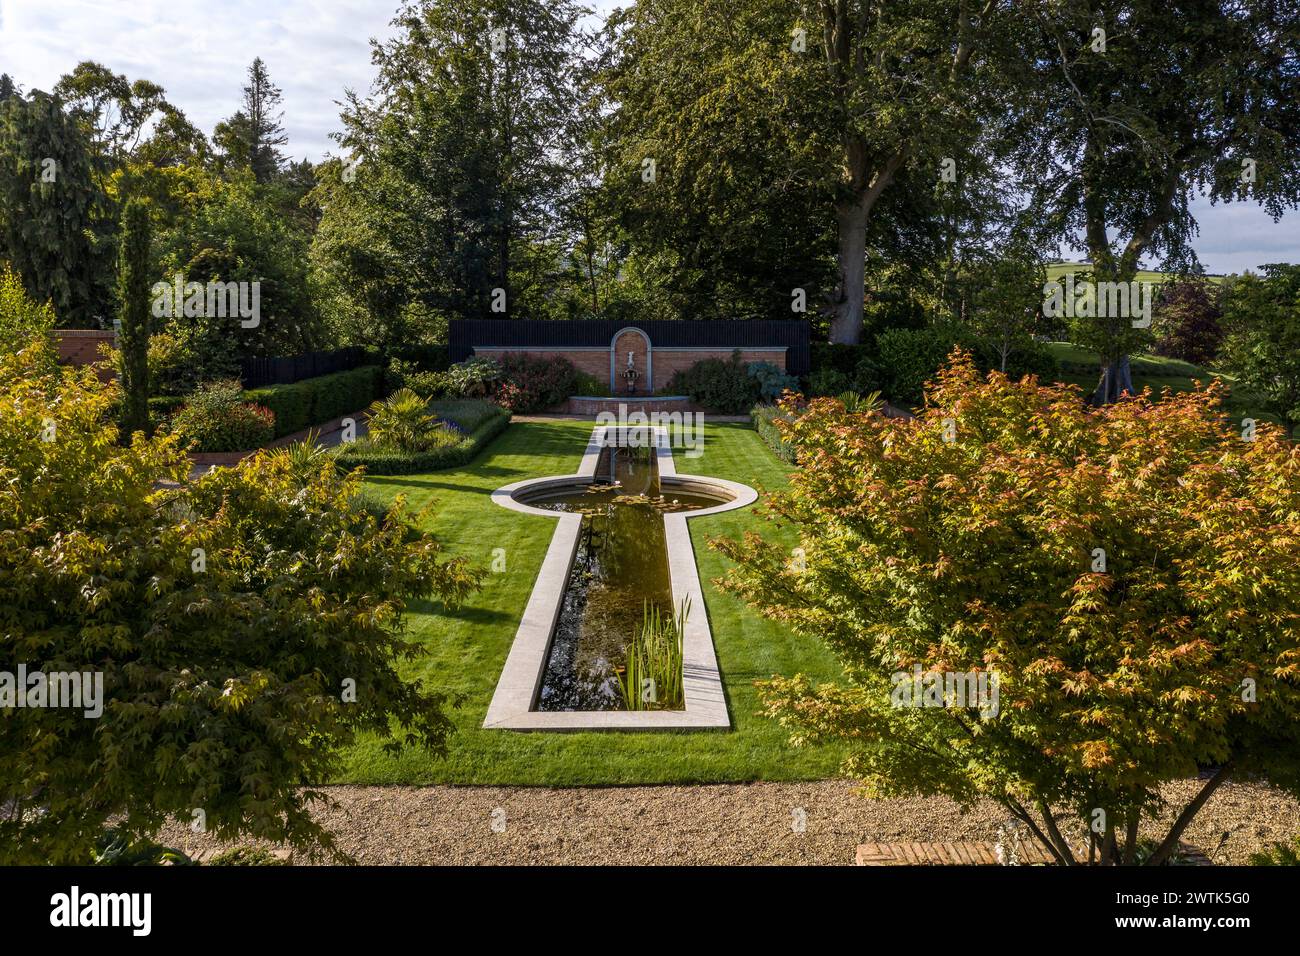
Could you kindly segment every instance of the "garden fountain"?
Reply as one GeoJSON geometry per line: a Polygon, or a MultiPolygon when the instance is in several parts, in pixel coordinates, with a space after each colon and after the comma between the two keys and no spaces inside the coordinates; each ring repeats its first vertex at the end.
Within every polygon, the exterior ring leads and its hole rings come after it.
{"type": "Polygon", "coordinates": [[[635,394],[637,381],[640,373],[636,368],[634,362],[634,356],[633,352],[629,350],[628,355],[628,362],[623,374],[626,385],[626,391],[629,396],[635,394]]]}

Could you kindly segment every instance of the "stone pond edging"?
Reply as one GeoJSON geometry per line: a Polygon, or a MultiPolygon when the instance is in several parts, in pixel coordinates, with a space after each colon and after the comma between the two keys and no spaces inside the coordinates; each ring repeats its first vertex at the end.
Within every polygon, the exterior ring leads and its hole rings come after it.
{"type": "Polygon", "coordinates": [[[746,507],[758,499],[757,491],[743,484],[718,478],[677,474],[666,428],[652,428],[660,481],[686,490],[723,491],[732,499],[717,506],[684,513],[672,512],[663,515],[674,606],[688,599],[694,612],[687,618],[684,637],[684,711],[535,711],[531,709],[540,687],[579,538],[582,515],[541,510],[518,500],[517,494],[592,480],[611,425],[594,428],[576,474],[516,481],[492,492],[492,500],[498,505],[522,513],[559,519],[489,706],[483,727],[524,731],[639,730],[683,730],[730,729],[730,720],[687,522],[692,518],[746,507]]]}

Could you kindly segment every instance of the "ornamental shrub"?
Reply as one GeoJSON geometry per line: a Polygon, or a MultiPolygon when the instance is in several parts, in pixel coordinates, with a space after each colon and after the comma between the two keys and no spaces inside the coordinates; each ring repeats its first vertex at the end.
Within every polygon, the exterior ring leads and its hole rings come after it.
{"type": "Polygon", "coordinates": [[[275,417],[272,411],[262,406],[245,402],[238,381],[227,381],[205,384],[190,395],[184,406],[172,415],[167,427],[184,443],[193,445],[192,450],[199,452],[225,452],[257,449],[275,438],[275,417]]]}
{"type": "Polygon", "coordinates": [[[494,396],[497,403],[516,413],[530,413],[544,410],[563,403],[574,391],[577,381],[577,370],[570,361],[562,357],[539,357],[524,353],[510,353],[501,358],[500,374],[494,396]]]}
{"type": "Polygon", "coordinates": [[[696,404],[723,414],[746,414],[759,399],[761,386],[757,378],[750,375],[738,349],[726,360],[711,358],[703,359],[687,369],[677,371],[670,380],[668,387],[669,393],[689,395],[696,404]]]}
{"type": "Polygon", "coordinates": [[[852,746],[850,770],[882,797],[944,795],[964,804],[990,799],[1022,823],[1059,862],[1167,863],[1200,806],[1228,779],[1256,779],[1300,796],[1300,450],[1274,426],[1262,424],[1250,442],[1223,413],[1221,386],[1088,408],[1077,389],[981,375],[968,355],[956,351],[913,420],[850,411],[839,401],[815,398],[781,431],[799,458],[789,489],[769,497],[772,520],[797,530],[803,560],[792,563],[789,539],[768,542],[758,533],[716,544],[736,564],[724,586],[805,638],[825,641],[845,668],[842,681],[814,683],[796,674],[764,683],[765,711],[801,740],[834,739],[852,746]],[[1194,800],[1169,809],[1165,784],[1198,776],[1194,800]]]}
{"type": "Polygon", "coordinates": [[[176,436],[144,437],[122,446],[114,418],[120,390],[85,368],[42,374],[39,355],[28,349],[0,361],[0,657],[34,671],[95,675],[102,690],[91,707],[5,707],[0,732],[0,864],[86,864],[111,822],[128,846],[155,834],[165,822],[203,808],[208,832],[220,841],[251,839],[337,853],[335,839],[313,816],[314,802],[329,798],[316,786],[342,773],[344,755],[360,736],[377,735],[392,753],[412,746],[440,755],[453,728],[447,694],[407,674],[420,648],[407,635],[407,602],[430,600],[433,614],[464,599],[481,577],[461,559],[446,560],[398,500],[377,517],[362,507],[361,475],[341,473],[328,458],[306,472],[292,463],[290,449],[263,453],[189,481],[190,465],[176,436]]]}

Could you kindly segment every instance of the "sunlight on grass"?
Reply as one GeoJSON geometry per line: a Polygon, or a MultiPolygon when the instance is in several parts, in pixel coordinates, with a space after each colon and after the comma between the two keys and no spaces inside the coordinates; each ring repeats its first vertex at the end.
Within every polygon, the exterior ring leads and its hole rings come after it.
{"type": "MultiPolygon", "coordinates": [[[[452,715],[457,727],[446,760],[409,750],[395,758],[383,753],[377,740],[364,740],[351,750],[339,782],[559,785],[726,782],[818,779],[833,775],[844,751],[837,746],[791,749],[784,729],[761,715],[754,680],[802,672],[817,680],[832,680],[841,673],[831,654],[818,642],[793,636],[784,627],[764,620],[710,583],[724,571],[726,559],[708,548],[708,537],[754,529],[794,546],[790,529],[778,530],[755,515],[752,507],[689,521],[707,607],[691,611],[709,616],[733,724],[732,731],[681,733],[525,733],[481,729],[481,723],[554,528],[554,519],[511,512],[490,502],[490,492],[514,480],[575,472],[593,425],[590,421],[555,420],[514,423],[471,465],[454,471],[367,480],[371,494],[386,499],[403,492],[414,507],[436,502],[427,524],[447,550],[490,568],[496,549],[504,549],[505,572],[486,575],[484,589],[452,616],[426,605],[411,608],[411,633],[424,647],[422,658],[405,666],[407,674],[450,694],[463,696],[463,704],[452,715]]],[[[788,473],[746,424],[709,424],[702,457],[688,458],[678,451],[678,471],[735,479],[763,490],[783,487],[788,473]]]]}

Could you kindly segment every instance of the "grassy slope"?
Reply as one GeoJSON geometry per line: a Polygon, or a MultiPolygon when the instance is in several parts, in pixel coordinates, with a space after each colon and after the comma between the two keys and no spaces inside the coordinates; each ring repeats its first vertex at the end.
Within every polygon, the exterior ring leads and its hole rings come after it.
{"type": "MultiPolygon", "coordinates": [[[[1204,385],[1214,378],[1222,379],[1231,389],[1226,404],[1227,411],[1235,417],[1251,416],[1259,420],[1278,421],[1277,417],[1264,409],[1256,396],[1236,386],[1232,377],[1175,359],[1152,355],[1131,357],[1131,372],[1134,386],[1139,390],[1149,387],[1157,399],[1164,388],[1177,392],[1194,390],[1198,381],[1204,385]]],[[[1081,363],[1090,367],[1087,372],[1074,368],[1064,368],[1059,375],[1061,381],[1078,385],[1089,395],[1097,386],[1099,358],[1096,353],[1067,342],[1055,342],[1048,345],[1049,350],[1063,363],[1081,363]]]]}
{"type": "MultiPolygon", "coordinates": [[[[1047,281],[1058,281],[1071,272],[1076,274],[1076,283],[1090,267],[1081,263],[1069,262],[1048,263],[1046,270],[1047,281]]],[[[1134,281],[1161,284],[1169,280],[1172,274],[1149,270],[1140,270],[1135,273],[1134,281]]],[[[1221,284],[1226,277],[1218,274],[1208,274],[1205,278],[1213,284],[1221,284]]]]}
{"type": "MultiPolygon", "coordinates": [[[[427,524],[448,550],[488,567],[494,548],[506,548],[507,572],[487,575],[483,591],[450,617],[426,606],[414,608],[410,625],[425,654],[405,668],[438,689],[464,695],[464,704],[452,715],[458,726],[446,760],[409,750],[395,758],[384,754],[375,740],[363,740],[351,751],[340,782],[565,785],[720,782],[825,778],[833,773],[842,754],[836,746],[791,749],[780,726],[756,714],[759,706],[753,680],[800,671],[821,680],[836,678],[840,670],[826,648],[762,619],[710,583],[723,571],[724,559],[707,547],[707,537],[764,526],[764,534],[794,540],[756,517],[750,508],[689,522],[734,727],[730,732],[668,733],[523,733],[481,729],[481,723],[554,527],[553,519],[517,514],[490,503],[489,491],[514,480],[574,472],[592,426],[590,422],[558,421],[514,423],[477,460],[463,469],[418,476],[369,479],[368,486],[378,496],[406,493],[413,506],[437,500],[427,524]]],[[[679,471],[729,477],[765,489],[782,487],[788,473],[747,425],[719,424],[708,426],[703,457],[690,460],[677,451],[679,471]]]]}

